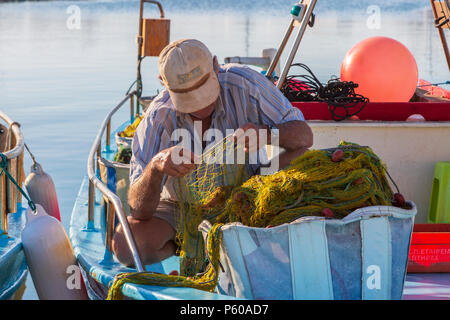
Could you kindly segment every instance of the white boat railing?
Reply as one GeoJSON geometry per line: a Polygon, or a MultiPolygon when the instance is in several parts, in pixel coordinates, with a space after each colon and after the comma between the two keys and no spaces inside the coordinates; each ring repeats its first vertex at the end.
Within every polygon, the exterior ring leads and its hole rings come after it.
{"type": "Polygon", "coordinates": [[[112,249],[111,245],[114,232],[114,226],[115,216],[116,214],[122,227],[123,231],[137,270],[141,272],[145,271],[143,264],[138,251],[134,237],[130,228],[128,222],[122,203],[119,197],[112,191],[97,177],[96,170],[96,162],[98,167],[98,160],[101,156],[101,143],[103,135],[106,130],[106,149],[108,150],[110,146],[111,126],[111,117],[130,99],[130,107],[131,119],[133,119],[134,113],[134,99],[136,91],[130,93],[115,107],[110,111],[104,120],[92,146],[89,155],[87,166],[89,181],[88,217],[88,227],[93,224],[94,220],[95,202],[95,189],[97,188],[107,200],[106,211],[106,218],[107,224],[105,240],[105,248],[112,254],[112,249]]]}
{"type": "MultiPolygon", "coordinates": [[[[14,121],[7,115],[0,110],[0,118],[9,126],[8,130],[5,151],[3,153],[7,160],[6,169],[17,182],[20,187],[22,187],[23,175],[23,164],[24,142],[23,136],[18,123],[14,121]]],[[[1,199],[0,203],[1,207],[1,228],[2,234],[7,234],[8,228],[7,218],[8,214],[17,212],[17,204],[21,202],[21,193],[17,191],[16,186],[7,178],[5,173],[1,174],[0,181],[1,199]]],[[[4,161],[0,158],[0,162],[4,161]]]]}

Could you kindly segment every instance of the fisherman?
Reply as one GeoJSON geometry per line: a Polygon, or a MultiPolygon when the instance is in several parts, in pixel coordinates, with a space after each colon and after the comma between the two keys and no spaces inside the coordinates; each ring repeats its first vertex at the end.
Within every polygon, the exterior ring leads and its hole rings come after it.
{"type": "MultiPolygon", "coordinates": [[[[174,41],[162,50],[158,63],[161,81],[165,88],[152,102],[146,111],[143,119],[137,129],[133,139],[128,200],[130,211],[128,221],[144,264],[152,264],[163,260],[175,254],[176,248],[175,240],[176,232],[177,195],[174,187],[176,179],[190,173],[196,168],[195,149],[180,148],[172,138],[175,131],[181,129],[190,134],[192,144],[199,143],[194,137],[204,137],[208,129],[220,130],[224,137],[228,129],[255,133],[256,140],[246,139],[245,152],[253,152],[274,141],[285,151],[278,158],[280,169],[288,165],[291,161],[305,152],[313,143],[313,135],[300,110],[294,107],[272,83],[262,75],[248,67],[234,64],[219,66],[217,59],[202,42],[192,39],[174,41]],[[175,161],[181,156],[193,161],[175,161]]],[[[134,262],[124,236],[122,227],[119,223],[113,238],[113,250],[120,263],[131,267],[134,262]]],[[[258,173],[257,166],[246,166],[252,175],[258,173]]],[[[209,146],[202,138],[201,151],[209,146]]]]}

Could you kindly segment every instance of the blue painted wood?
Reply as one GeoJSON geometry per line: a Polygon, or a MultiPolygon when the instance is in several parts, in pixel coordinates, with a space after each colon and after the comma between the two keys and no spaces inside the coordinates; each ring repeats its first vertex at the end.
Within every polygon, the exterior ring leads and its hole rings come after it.
{"type": "Polygon", "coordinates": [[[17,213],[9,214],[8,217],[8,235],[0,235],[0,299],[10,299],[25,281],[28,273],[25,257],[21,242],[21,232],[25,224],[25,208],[19,206],[17,213]]]}
{"type": "Polygon", "coordinates": [[[331,272],[326,233],[325,230],[325,220],[317,220],[288,226],[290,246],[292,285],[294,299],[309,300],[328,300],[333,299],[333,291],[331,277],[331,272]],[[311,277],[311,275],[316,275],[316,277],[311,277]]]}
{"type": "Polygon", "coordinates": [[[391,239],[389,221],[387,217],[383,217],[375,218],[373,217],[369,219],[364,219],[360,221],[361,231],[361,237],[362,259],[363,263],[362,270],[362,299],[367,300],[385,300],[391,298],[391,270],[392,256],[391,239]]]}
{"type": "MultiPolygon", "coordinates": [[[[221,258],[221,262],[228,270],[232,270],[228,265],[229,261],[233,261],[233,270],[246,270],[244,256],[256,248],[256,246],[250,236],[245,237],[246,233],[240,234],[236,226],[229,226],[229,228],[232,233],[227,233],[223,235],[224,246],[227,250],[228,259],[221,258]],[[239,244],[235,245],[237,241],[239,244]]],[[[235,295],[241,297],[254,297],[249,280],[249,276],[247,272],[240,274],[233,272],[231,274],[234,284],[235,295]]]]}

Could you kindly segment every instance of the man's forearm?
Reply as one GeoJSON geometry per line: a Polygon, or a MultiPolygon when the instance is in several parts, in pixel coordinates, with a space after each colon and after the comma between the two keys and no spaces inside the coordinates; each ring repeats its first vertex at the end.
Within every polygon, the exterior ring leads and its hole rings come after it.
{"type": "Polygon", "coordinates": [[[276,125],[279,131],[279,146],[284,149],[288,152],[295,152],[304,148],[310,148],[313,144],[313,134],[311,129],[306,122],[302,121],[290,121],[285,123],[276,125]]]}
{"type": "Polygon", "coordinates": [[[130,213],[135,219],[144,220],[150,219],[160,201],[161,185],[163,178],[163,173],[159,171],[150,163],[145,169],[141,177],[130,186],[128,196],[128,203],[130,207],[130,213]]]}

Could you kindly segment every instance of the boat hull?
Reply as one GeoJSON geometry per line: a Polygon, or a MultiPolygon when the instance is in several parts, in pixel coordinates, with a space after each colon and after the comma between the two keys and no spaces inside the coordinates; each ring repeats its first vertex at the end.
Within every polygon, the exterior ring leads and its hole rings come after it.
{"type": "Polygon", "coordinates": [[[18,213],[10,214],[8,216],[8,235],[0,235],[0,300],[10,299],[14,299],[17,292],[20,291],[26,279],[28,272],[24,253],[20,239],[20,230],[22,230],[25,223],[25,218],[24,209],[19,208],[18,213]]]}

